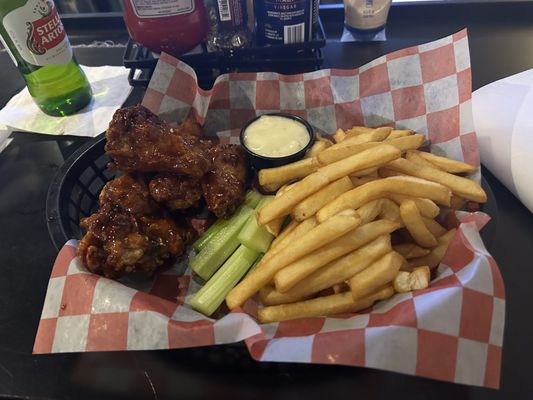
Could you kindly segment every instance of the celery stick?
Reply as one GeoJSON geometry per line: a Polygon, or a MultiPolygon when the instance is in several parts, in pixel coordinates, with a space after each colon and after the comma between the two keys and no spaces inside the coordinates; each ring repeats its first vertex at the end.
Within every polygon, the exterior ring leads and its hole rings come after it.
{"type": "Polygon", "coordinates": [[[221,304],[228,293],[235,286],[248,270],[260,253],[241,245],[203,287],[194,295],[190,301],[190,305],[195,309],[201,312],[207,316],[211,315],[221,304]]]}
{"type": "Polygon", "coordinates": [[[189,261],[189,265],[195,273],[205,280],[208,280],[232,253],[238,247],[239,243],[237,237],[242,227],[254,210],[243,204],[228,221],[227,225],[222,228],[205,246],[196,256],[189,261]]]}
{"type": "MultiPolygon", "coordinates": [[[[238,235],[238,241],[242,244],[258,252],[265,253],[268,249],[274,237],[273,235],[268,232],[264,226],[258,224],[254,213],[247,221],[238,235]]],[[[259,209],[273,200],[274,196],[265,196],[257,205],[256,209],[259,209]]]]}
{"type": "Polygon", "coordinates": [[[265,254],[259,254],[257,258],[253,264],[249,269],[247,273],[247,275],[251,273],[258,265],[262,259],[264,255],[265,254]]]}
{"type": "MultiPolygon", "coordinates": [[[[228,220],[220,218],[203,233],[192,245],[196,252],[199,252],[223,227],[227,225],[228,220]]],[[[255,208],[263,196],[259,193],[255,191],[251,190],[246,193],[245,197],[244,204],[251,208],[255,208]]]]}
{"type": "Polygon", "coordinates": [[[223,219],[219,219],[211,225],[192,245],[194,249],[198,252],[204,248],[209,241],[225,226],[228,224],[228,220],[223,219]]]}
{"type": "Polygon", "coordinates": [[[245,196],[244,203],[245,204],[251,208],[256,208],[257,205],[262,198],[263,196],[259,193],[253,190],[251,190],[247,192],[245,196]]]}

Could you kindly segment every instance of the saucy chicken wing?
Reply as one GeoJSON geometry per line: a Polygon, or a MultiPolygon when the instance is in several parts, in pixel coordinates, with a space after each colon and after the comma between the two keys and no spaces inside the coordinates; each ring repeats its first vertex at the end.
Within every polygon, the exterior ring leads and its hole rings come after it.
{"type": "Polygon", "coordinates": [[[111,166],[123,172],[169,172],[188,176],[199,179],[211,168],[211,164],[200,144],[193,123],[188,122],[180,128],[173,129],[170,125],[141,105],[123,108],[116,111],[106,133],[107,142],[105,148],[106,153],[112,159],[111,166]]]}
{"type": "Polygon", "coordinates": [[[202,195],[202,188],[199,180],[185,176],[166,173],[160,173],[150,180],[149,185],[149,190],[153,199],[160,203],[164,203],[170,210],[181,210],[198,206],[202,195]]]}
{"type": "Polygon", "coordinates": [[[231,215],[244,199],[247,176],[247,162],[246,155],[242,148],[238,145],[226,144],[222,144],[211,148],[208,152],[214,167],[202,179],[202,186],[203,194],[207,204],[208,209],[218,217],[228,218],[231,215]]]}
{"type": "Polygon", "coordinates": [[[129,175],[124,175],[107,183],[100,196],[100,207],[97,212],[81,221],[81,225],[87,232],[80,242],[78,250],[78,255],[90,271],[111,278],[117,278],[127,273],[139,271],[151,276],[158,268],[171,264],[176,258],[184,253],[186,242],[190,234],[178,225],[170,215],[150,197],[148,189],[142,178],[129,175]]]}
{"type": "Polygon", "coordinates": [[[125,174],[107,183],[99,195],[99,210],[81,221],[81,226],[86,232],[79,244],[78,255],[90,271],[111,278],[119,278],[125,274],[138,271],[150,276],[162,267],[170,265],[185,252],[185,246],[195,239],[196,231],[192,227],[194,219],[192,213],[204,196],[208,209],[218,217],[229,217],[243,200],[247,178],[247,162],[245,152],[237,145],[218,145],[211,139],[201,137],[201,128],[192,116],[174,128],[141,105],[117,110],[106,132],[106,153],[111,159],[110,166],[121,171],[125,174]]]}

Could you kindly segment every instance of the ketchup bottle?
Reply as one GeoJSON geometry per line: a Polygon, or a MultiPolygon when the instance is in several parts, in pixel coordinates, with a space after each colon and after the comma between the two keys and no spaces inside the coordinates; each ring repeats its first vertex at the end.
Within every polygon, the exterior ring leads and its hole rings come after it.
{"type": "Polygon", "coordinates": [[[178,56],[192,49],[206,37],[208,30],[207,14],[202,0],[124,0],[124,18],[130,36],[136,42],[155,52],[166,52],[174,56],[178,56]]]}

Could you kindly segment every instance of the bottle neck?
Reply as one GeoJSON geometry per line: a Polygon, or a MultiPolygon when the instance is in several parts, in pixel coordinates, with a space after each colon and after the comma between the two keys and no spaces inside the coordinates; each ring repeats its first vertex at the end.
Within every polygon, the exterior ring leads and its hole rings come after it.
{"type": "Polygon", "coordinates": [[[21,7],[25,5],[29,0],[12,0],[8,1],[0,1],[0,22],[4,17],[6,15],[13,10],[21,7]]]}

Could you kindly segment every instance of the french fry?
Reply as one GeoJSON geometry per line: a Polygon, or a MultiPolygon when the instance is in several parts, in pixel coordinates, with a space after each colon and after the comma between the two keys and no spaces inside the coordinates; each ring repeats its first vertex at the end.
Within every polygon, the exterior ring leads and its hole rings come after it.
{"type": "Polygon", "coordinates": [[[266,230],[271,234],[274,236],[278,235],[284,222],[285,222],[286,216],[283,216],[276,219],[275,219],[264,225],[266,230]]]}
{"type": "MultiPolygon", "coordinates": [[[[354,230],[349,232],[336,240],[329,243],[317,249],[289,264],[283,269],[288,269],[291,276],[297,276],[301,279],[340,257],[345,255],[367,244],[380,236],[389,234],[401,226],[397,223],[386,220],[379,220],[361,226],[354,230]]],[[[277,287],[278,291],[281,288],[277,287]]]]}
{"type": "Polygon", "coordinates": [[[447,172],[452,173],[471,173],[475,172],[477,168],[475,166],[459,161],[436,155],[431,153],[419,151],[418,154],[421,158],[422,157],[435,166],[447,172]]]}
{"type": "Polygon", "coordinates": [[[288,164],[279,167],[263,169],[259,171],[258,175],[259,183],[262,187],[268,186],[270,189],[276,186],[279,187],[288,182],[295,179],[302,178],[309,175],[317,170],[319,166],[318,161],[316,157],[310,157],[288,164]]]}
{"type": "Polygon", "coordinates": [[[370,168],[359,171],[357,171],[351,174],[350,176],[355,177],[374,176],[373,175],[377,174],[378,168],[374,167],[375,168],[370,168]]]}
{"type": "Polygon", "coordinates": [[[258,220],[259,224],[265,224],[277,218],[288,214],[296,204],[325,186],[329,183],[339,179],[354,172],[381,165],[400,156],[400,152],[393,146],[383,144],[376,147],[323,167],[300,181],[294,184],[294,189],[286,192],[259,210],[258,215],[258,220]]]}
{"type": "Polygon", "coordinates": [[[385,143],[395,147],[402,152],[419,148],[423,143],[425,139],[424,135],[418,134],[407,136],[391,139],[387,139],[382,142],[377,141],[358,143],[345,142],[338,144],[332,146],[317,155],[318,162],[322,165],[327,165],[362,151],[378,146],[380,144],[385,143]]]}
{"type": "Polygon", "coordinates": [[[384,144],[379,145],[330,164],[320,167],[317,172],[327,176],[330,181],[336,180],[359,171],[380,166],[388,162],[387,160],[393,160],[401,156],[401,154],[399,150],[392,146],[384,144]]]}
{"type": "Polygon", "coordinates": [[[277,183],[273,184],[269,184],[261,185],[261,189],[262,188],[264,192],[269,193],[276,193],[281,186],[283,186],[283,184],[281,183],[277,183]]]}
{"type": "Polygon", "coordinates": [[[342,143],[362,143],[369,142],[382,141],[387,138],[392,130],[392,128],[388,127],[379,127],[369,131],[360,133],[360,132],[348,130],[346,135],[342,143]]]}
{"type": "Polygon", "coordinates": [[[421,266],[413,269],[410,278],[410,285],[412,290],[419,290],[427,288],[429,286],[430,276],[430,270],[428,266],[421,266]]]}
{"type": "Polygon", "coordinates": [[[324,289],[345,281],[366,268],[375,260],[391,251],[390,239],[390,235],[382,235],[365,245],[337,259],[332,261],[296,283],[290,290],[281,291],[277,285],[275,290],[270,293],[270,304],[281,304],[274,301],[284,302],[284,297],[296,301],[307,298],[312,294],[317,293],[324,289]]]}
{"type": "Polygon", "coordinates": [[[308,299],[314,296],[325,296],[338,293],[349,291],[349,286],[343,282],[333,287],[327,288],[319,292],[307,295],[303,297],[292,291],[285,293],[278,292],[272,285],[267,285],[259,290],[259,299],[263,305],[268,306],[292,303],[308,299]]]}
{"type": "Polygon", "coordinates": [[[351,289],[351,293],[354,300],[366,297],[371,293],[386,284],[393,281],[397,274],[402,264],[403,257],[395,252],[393,251],[388,253],[372,263],[372,264],[351,278],[348,282],[351,289]]]}
{"type": "Polygon", "coordinates": [[[346,133],[343,129],[339,128],[333,135],[334,141],[335,139],[335,143],[340,143],[346,137],[346,133]]]}
{"type": "Polygon", "coordinates": [[[396,293],[405,293],[411,291],[411,289],[409,283],[410,271],[404,271],[400,270],[397,275],[394,279],[393,282],[393,286],[396,293]]]}
{"type": "Polygon", "coordinates": [[[379,214],[380,218],[386,219],[400,223],[403,225],[403,222],[400,215],[400,209],[398,205],[390,199],[386,198],[381,199],[381,209],[379,214]]]}
{"type": "Polygon", "coordinates": [[[322,208],[316,213],[316,217],[319,222],[324,221],[330,217],[345,209],[351,208],[356,209],[368,202],[378,198],[386,196],[386,193],[394,193],[408,195],[416,197],[425,197],[445,205],[449,205],[451,194],[450,190],[446,187],[437,183],[418,178],[403,176],[405,177],[391,177],[370,182],[344,193],[322,208]]]}
{"type": "Polygon", "coordinates": [[[298,221],[301,221],[314,215],[318,210],[341,194],[353,188],[350,178],[346,176],[331,183],[305,199],[296,206],[292,212],[294,219],[298,221]]]}
{"type": "Polygon", "coordinates": [[[452,197],[450,203],[450,208],[455,210],[459,210],[463,208],[465,206],[466,200],[462,197],[455,194],[452,194],[452,197]]]}
{"type": "Polygon", "coordinates": [[[390,140],[402,137],[408,136],[413,134],[413,131],[409,130],[401,130],[393,129],[385,140],[390,140]]]}
{"type": "Polygon", "coordinates": [[[313,158],[326,149],[332,145],[329,141],[321,140],[316,140],[312,147],[311,147],[305,155],[304,158],[313,158]]]}
{"type": "MultiPolygon", "coordinates": [[[[287,217],[283,216],[276,219],[275,219],[264,225],[266,230],[271,234],[274,236],[278,236],[280,232],[282,226],[285,221],[286,218],[287,217]]],[[[285,185],[281,187],[278,191],[275,196],[278,197],[288,190],[289,190],[293,187],[293,183],[289,185],[285,185]]]]}
{"type": "Polygon", "coordinates": [[[416,244],[412,243],[405,243],[401,244],[393,245],[393,250],[397,252],[407,259],[415,258],[425,256],[429,254],[431,250],[426,248],[421,247],[416,244]]]}
{"type": "Polygon", "coordinates": [[[320,165],[328,165],[332,163],[343,159],[371,148],[378,146],[382,142],[366,142],[368,143],[344,144],[337,144],[330,147],[317,155],[317,159],[320,165]]]}
{"type": "Polygon", "coordinates": [[[368,127],[364,126],[354,126],[346,131],[346,132],[352,135],[355,135],[359,134],[372,132],[375,128],[368,127]]]}
{"type": "Polygon", "coordinates": [[[294,227],[286,234],[275,239],[271,244],[270,249],[265,255],[271,255],[275,251],[277,251],[285,247],[289,244],[294,240],[304,235],[312,229],[316,227],[319,224],[315,218],[310,218],[300,223],[293,221],[290,223],[294,222],[294,227]]]}
{"type": "Polygon", "coordinates": [[[413,197],[399,194],[388,193],[387,197],[394,201],[398,206],[405,200],[409,199],[414,201],[422,216],[429,218],[434,218],[438,216],[440,212],[440,208],[431,200],[426,198],[413,197]]]}
{"type": "Polygon", "coordinates": [[[410,150],[406,152],[405,158],[410,161],[416,164],[432,168],[436,168],[437,169],[442,170],[441,168],[433,164],[424,158],[419,155],[418,153],[413,150],[410,150]]]}
{"type": "MultiPolygon", "coordinates": [[[[360,217],[363,225],[375,220],[378,216],[382,210],[382,203],[383,199],[377,199],[367,203],[360,207],[356,210],[360,217]]],[[[399,221],[394,221],[397,222],[399,221]]]]}
{"type": "Polygon", "coordinates": [[[433,234],[428,230],[416,205],[412,200],[404,200],[400,206],[400,214],[405,226],[417,244],[423,247],[433,247],[438,244],[437,240],[433,234]]]}
{"type": "Polygon", "coordinates": [[[408,136],[400,137],[390,139],[388,138],[384,140],[384,144],[385,143],[392,145],[396,147],[401,151],[404,152],[408,150],[412,150],[417,149],[423,144],[425,140],[425,136],[421,134],[413,134],[408,136]]]}
{"type": "Polygon", "coordinates": [[[443,235],[438,238],[438,245],[432,249],[428,255],[421,257],[415,258],[408,260],[410,264],[413,268],[426,265],[431,269],[436,268],[440,263],[445,254],[449,244],[455,233],[457,229],[450,229],[447,233],[443,235]]]}
{"type": "Polygon", "coordinates": [[[269,285],[262,287],[259,291],[259,299],[263,305],[268,306],[283,304],[292,303],[308,299],[316,294],[314,293],[310,293],[303,296],[296,292],[290,291],[286,293],[282,293],[276,290],[273,285],[269,285]]]}
{"type": "Polygon", "coordinates": [[[314,299],[288,304],[282,304],[274,306],[269,306],[259,310],[258,315],[259,322],[266,323],[302,318],[361,311],[371,306],[377,301],[383,300],[391,297],[394,293],[393,285],[388,285],[363,298],[354,301],[350,292],[344,292],[328,296],[318,297],[314,299]]]}
{"type": "MultiPolygon", "coordinates": [[[[268,251],[263,256],[259,262],[256,266],[256,268],[260,266],[265,263],[273,257],[283,249],[292,243],[295,239],[303,236],[318,225],[318,223],[315,218],[310,218],[300,223],[294,221],[294,226],[284,235],[277,238],[272,242],[270,247],[268,251]]],[[[247,273],[249,274],[252,272],[251,270],[247,273]]]]}
{"type": "Polygon", "coordinates": [[[429,286],[430,276],[430,270],[428,266],[423,266],[414,268],[412,272],[406,272],[400,271],[394,280],[393,283],[394,288],[397,293],[403,293],[408,292],[414,290],[419,290],[427,288],[429,286]]]}
{"type": "Polygon", "coordinates": [[[270,249],[252,272],[227,295],[226,302],[230,309],[240,306],[258,290],[265,308],[259,311],[259,319],[263,322],[275,321],[357,310],[368,307],[374,302],[370,297],[381,291],[387,291],[387,298],[392,295],[394,282],[397,291],[417,290],[429,286],[430,268],[435,268],[443,258],[455,230],[448,231],[435,220],[440,212],[439,205],[455,208],[461,208],[466,201],[482,201],[487,196],[477,183],[451,173],[467,173],[475,171],[475,167],[418,150],[424,144],[426,137],[408,130],[394,130],[388,127],[372,128],[354,127],[345,131],[340,129],[333,135],[336,143],[317,141],[307,154],[304,166],[292,165],[285,170],[273,171],[273,177],[263,188],[279,187],[279,180],[302,179],[293,186],[299,193],[279,190],[274,201],[257,212],[258,222],[272,226],[279,237],[273,241],[270,249]],[[314,169],[303,176],[288,179],[299,168],[308,168],[311,164],[314,169]],[[290,213],[293,219],[281,233],[278,225],[290,213]],[[344,218],[357,219],[357,223],[343,233],[339,233],[348,226],[344,218]],[[397,232],[393,234],[394,241],[402,243],[391,246],[391,234],[395,231],[404,231],[403,243],[397,232]]]}
{"type": "Polygon", "coordinates": [[[482,203],[486,202],[487,198],[485,191],[475,182],[469,179],[461,177],[433,168],[421,166],[413,163],[406,159],[398,158],[388,163],[386,167],[396,171],[420,178],[426,179],[443,185],[451,189],[453,193],[457,194],[465,198],[465,199],[482,203]]]}
{"type": "MultiPolygon", "coordinates": [[[[382,223],[371,228],[359,229],[346,234],[333,243],[316,250],[309,254],[293,262],[277,272],[274,278],[276,289],[281,292],[286,292],[297,283],[312,273],[340,256],[344,255],[362,246],[375,238],[377,233],[396,228],[399,224],[390,224],[382,223]]],[[[367,225],[360,227],[363,228],[367,225]]]]}
{"type": "Polygon", "coordinates": [[[358,177],[350,175],[350,179],[354,188],[357,187],[361,186],[366,183],[379,179],[379,178],[374,177],[372,176],[358,177]]]}
{"type": "Polygon", "coordinates": [[[426,227],[431,233],[434,237],[439,237],[446,233],[447,231],[443,226],[438,223],[438,222],[431,218],[422,217],[423,222],[426,227]]]}
{"type": "MultiPolygon", "coordinates": [[[[288,224],[279,234],[272,242],[270,246],[270,250],[278,246],[280,242],[282,242],[292,231],[293,230],[299,225],[298,221],[292,220],[288,223],[288,224]]],[[[316,225],[316,220],[317,219],[313,218],[312,219],[315,223],[316,225]]]]}
{"type": "Polygon", "coordinates": [[[294,188],[277,197],[258,211],[257,215],[258,223],[263,225],[279,217],[289,214],[293,207],[304,199],[322,188],[329,183],[328,177],[320,173],[313,173],[294,184],[294,188]]]}
{"type": "MultiPolygon", "coordinates": [[[[260,264],[237,285],[229,293],[226,298],[226,302],[229,308],[233,309],[240,306],[247,300],[255,294],[258,290],[269,282],[279,270],[314,250],[319,248],[333,241],[353,229],[360,224],[360,220],[356,215],[355,210],[352,213],[340,214],[317,226],[295,241],[289,246],[284,247],[270,256],[266,253],[260,264]]],[[[295,190],[291,190],[286,193],[290,193],[295,190]]]]}

